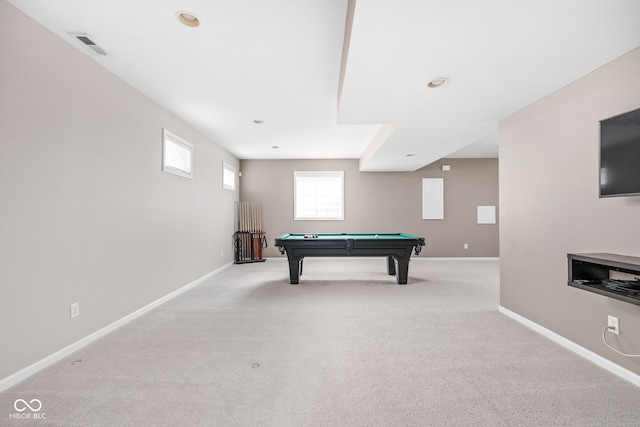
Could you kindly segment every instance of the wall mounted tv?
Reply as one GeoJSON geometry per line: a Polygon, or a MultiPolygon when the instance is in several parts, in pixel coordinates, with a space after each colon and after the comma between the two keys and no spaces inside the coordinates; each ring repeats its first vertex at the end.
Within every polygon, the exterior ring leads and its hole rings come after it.
{"type": "Polygon", "coordinates": [[[640,195],[640,109],[632,111],[600,121],[600,197],[627,196],[640,195]]]}

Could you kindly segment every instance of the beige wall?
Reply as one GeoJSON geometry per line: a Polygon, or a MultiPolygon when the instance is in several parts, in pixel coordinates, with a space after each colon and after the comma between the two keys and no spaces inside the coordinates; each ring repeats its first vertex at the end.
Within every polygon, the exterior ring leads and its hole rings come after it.
{"type": "Polygon", "coordinates": [[[233,207],[239,193],[222,190],[222,161],[238,167],[238,160],[57,37],[4,1],[0,0],[0,343],[0,380],[232,261],[233,207]],[[190,180],[161,172],[161,138],[163,126],[195,144],[195,179],[190,180]],[[70,320],[69,305],[80,302],[80,317],[70,320]]]}
{"type": "Polygon", "coordinates": [[[273,246],[274,238],[284,233],[357,232],[390,233],[401,232],[425,237],[427,243],[420,256],[441,257],[497,257],[499,253],[498,244],[498,225],[477,225],[477,205],[498,205],[498,159],[447,159],[432,164],[415,172],[388,173],[358,172],[358,160],[241,160],[240,200],[261,202],[263,212],[263,227],[266,232],[269,248],[265,250],[264,257],[281,256],[273,246]],[[345,172],[345,221],[293,221],[293,175],[296,170],[304,171],[321,170],[341,170],[345,172]],[[443,177],[445,189],[445,220],[423,220],[421,206],[422,178],[443,177]],[[445,172],[441,170],[442,164],[449,164],[452,171],[445,172]],[[464,250],[464,243],[469,244],[469,249],[464,250]]]}
{"type": "Polygon", "coordinates": [[[598,194],[598,180],[599,120],[640,107],[640,47],[503,120],[500,125],[501,305],[636,373],[640,373],[640,363],[615,354],[602,344],[601,333],[607,322],[607,314],[620,317],[621,336],[618,342],[626,352],[640,353],[640,335],[637,327],[640,323],[640,307],[575,288],[567,286],[567,253],[582,252],[605,252],[640,256],[640,197],[630,197],[599,199],[598,194]]]}

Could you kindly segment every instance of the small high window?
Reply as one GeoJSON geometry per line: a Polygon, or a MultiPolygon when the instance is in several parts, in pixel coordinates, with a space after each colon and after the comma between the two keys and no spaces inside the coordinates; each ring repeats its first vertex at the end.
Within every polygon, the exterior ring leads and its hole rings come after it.
{"type": "Polygon", "coordinates": [[[163,171],[191,179],[193,178],[192,167],[192,163],[193,145],[163,128],[163,171]]]}
{"type": "Polygon", "coordinates": [[[236,191],[236,179],[235,181],[236,174],[236,170],[234,167],[223,162],[223,188],[232,191],[236,191]]]}

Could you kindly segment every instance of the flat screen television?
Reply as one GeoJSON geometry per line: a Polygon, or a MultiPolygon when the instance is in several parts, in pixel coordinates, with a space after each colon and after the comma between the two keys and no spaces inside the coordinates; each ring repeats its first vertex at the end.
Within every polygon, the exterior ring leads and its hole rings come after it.
{"type": "Polygon", "coordinates": [[[600,121],[600,197],[629,196],[640,195],[640,109],[629,112],[600,121]]]}

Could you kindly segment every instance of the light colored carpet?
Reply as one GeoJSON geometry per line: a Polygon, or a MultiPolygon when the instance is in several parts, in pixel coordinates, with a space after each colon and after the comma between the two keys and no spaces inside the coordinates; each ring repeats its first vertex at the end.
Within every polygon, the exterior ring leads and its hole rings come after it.
{"type": "Polygon", "coordinates": [[[273,258],[264,263],[231,266],[204,283],[58,363],[0,394],[0,425],[125,426],[640,426],[640,390],[497,312],[499,277],[498,261],[414,259],[409,266],[409,285],[396,285],[394,277],[386,275],[385,259],[307,259],[299,286],[289,285],[287,262],[273,258]],[[34,421],[6,419],[17,398],[41,400],[47,419],[34,421]]]}

